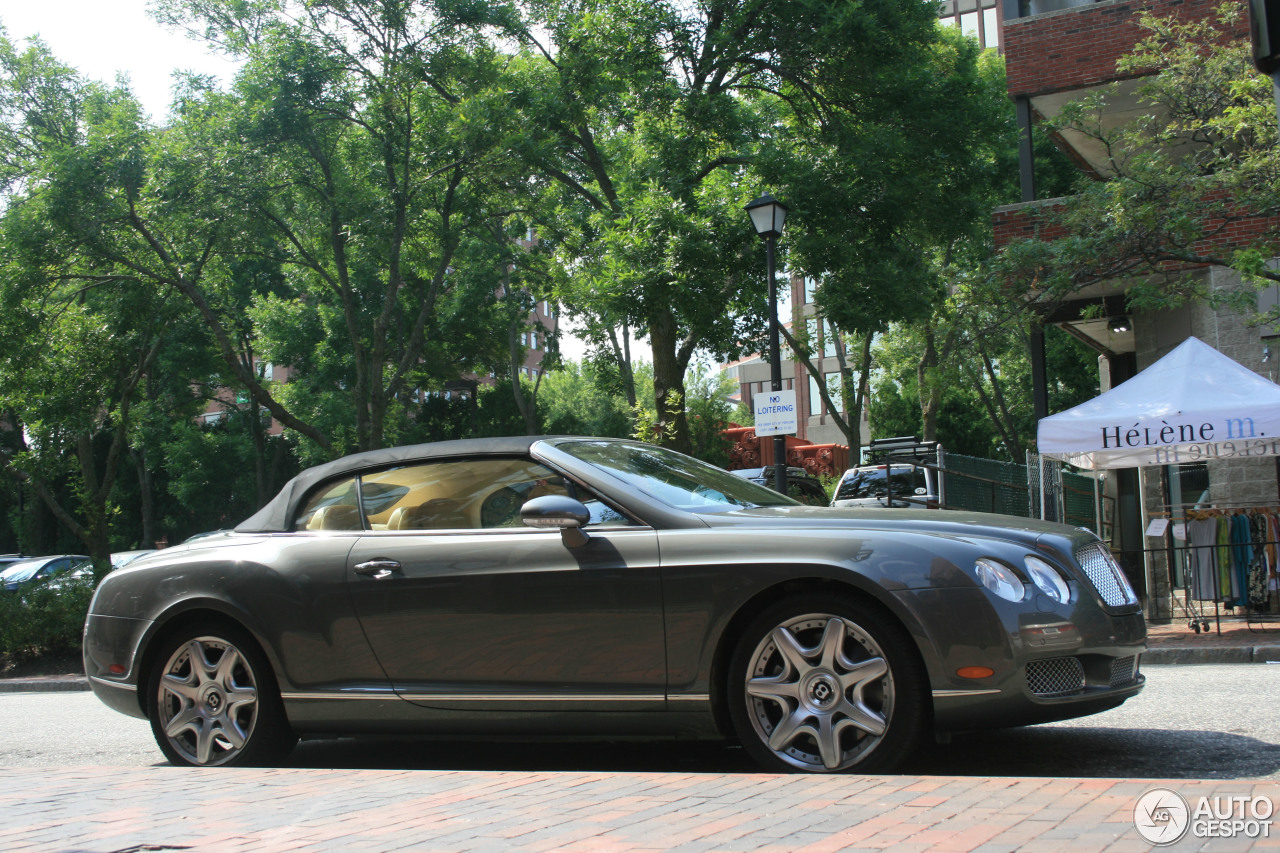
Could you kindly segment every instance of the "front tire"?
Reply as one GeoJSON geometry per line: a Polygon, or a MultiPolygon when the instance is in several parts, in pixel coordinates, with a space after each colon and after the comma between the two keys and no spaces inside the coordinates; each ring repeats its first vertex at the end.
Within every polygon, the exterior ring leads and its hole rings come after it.
{"type": "Polygon", "coordinates": [[[764,611],[749,624],[738,641],[730,661],[727,688],[730,718],[743,746],[764,769],[785,772],[889,772],[899,766],[918,745],[928,723],[927,679],[913,643],[905,631],[891,617],[852,597],[803,595],[788,598],[764,611]]]}
{"type": "Polygon", "coordinates": [[[162,642],[148,681],[151,728],[158,744],[170,763],[181,766],[248,766],[274,763],[286,755],[298,739],[289,728],[272,671],[254,640],[245,631],[229,625],[201,624],[174,633],[162,642]]]}

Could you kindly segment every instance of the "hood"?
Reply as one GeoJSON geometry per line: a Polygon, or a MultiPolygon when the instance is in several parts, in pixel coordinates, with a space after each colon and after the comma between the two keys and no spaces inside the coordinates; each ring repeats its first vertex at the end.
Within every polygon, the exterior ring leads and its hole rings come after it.
{"type": "Polygon", "coordinates": [[[836,529],[941,535],[965,538],[987,538],[1019,542],[1032,548],[1045,537],[1070,540],[1072,549],[1097,538],[1091,531],[1055,522],[989,513],[939,510],[889,509],[861,507],[839,508],[796,506],[756,507],[721,513],[706,513],[699,516],[708,526],[809,527],[816,529],[836,529]]]}

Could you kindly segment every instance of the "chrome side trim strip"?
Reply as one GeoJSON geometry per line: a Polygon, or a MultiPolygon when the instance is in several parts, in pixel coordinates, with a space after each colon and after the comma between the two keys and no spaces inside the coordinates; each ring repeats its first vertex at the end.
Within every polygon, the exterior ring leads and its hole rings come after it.
{"type": "Polygon", "coordinates": [[[665,695],[561,694],[459,694],[427,693],[411,694],[398,694],[409,701],[438,701],[461,702],[479,701],[488,702],[665,702],[665,695]]]}
{"type": "Polygon", "coordinates": [[[328,692],[293,692],[281,694],[282,700],[327,700],[344,699],[367,700],[380,700],[397,699],[401,697],[391,690],[373,692],[369,691],[353,692],[340,691],[328,692]]]}
{"type": "Polygon", "coordinates": [[[110,687],[136,692],[138,687],[132,684],[114,681],[95,676],[89,676],[89,680],[110,687]]]}
{"type": "Polygon", "coordinates": [[[677,694],[667,696],[668,701],[677,702],[710,702],[710,694],[677,694]]]}
{"type": "MultiPolygon", "coordinates": [[[[400,693],[389,690],[375,691],[364,690],[360,691],[306,692],[281,693],[281,698],[285,700],[343,700],[347,699],[366,700],[404,699],[409,701],[474,702],[621,702],[627,701],[642,702],[664,702],[668,698],[664,695],[598,694],[552,694],[400,693]]],[[[699,698],[704,701],[709,701],[709,695],[700,697],[671,697],[676,698],[699,698]]]]}
{"type": "Polygon", "coordinates": [[[976,690],[933,690],[932,695],[936,698],[949,698],[997,694],[1001,692],[999,689],[980,689],[976,690]]]}

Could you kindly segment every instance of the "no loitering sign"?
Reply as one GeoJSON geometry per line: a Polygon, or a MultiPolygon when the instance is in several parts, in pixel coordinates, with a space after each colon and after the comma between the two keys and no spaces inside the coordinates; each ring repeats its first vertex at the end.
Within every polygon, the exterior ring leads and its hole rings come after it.
{"type": "Polygon", "coordinates": [[[753,396],[753,403],[756,435],[763,437],[797,433],[797,419],[796,394],[794,390],[760,392],[753,396]]]}

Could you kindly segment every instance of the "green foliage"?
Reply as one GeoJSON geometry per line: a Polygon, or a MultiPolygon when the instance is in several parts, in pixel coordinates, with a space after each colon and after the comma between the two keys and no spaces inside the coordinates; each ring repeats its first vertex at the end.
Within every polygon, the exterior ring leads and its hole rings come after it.
{"type": "Polygon", "coordinates": [[[638,441],[659,444],[671,443],[676,436],[675,416],[681,412],[683,401],[678,393],[673,393],[667,397],[665,417],[660,416],[659,412],[638,403],[632,407],[632,430],[631,437],[638,441]]]}
{"type": "Polygon", "coordinates": [[[549,434],[556,434],[619,437],[628,437],[632,432],[631,418],[625,399],[615,386],[601,381],[597,364],[590,362],[565,362],[561,369],[546,375],[538,400],[543,430],[549,434]]]}
{"type": "Polygon", "coordinates": [[[766,185],[792,207],[792,224],[785,239],[800,266],[831,275],[830,309],[848,311],[845,329],[921,312],[936,284],[919,262],[919,242],[930,230],[949,229],[988,212],[970,204],[959,210],[952,194],[972,179],[965,155],[988,127],[984,117],[974,112],[975,99],[997,95],[976,78],[977,50],[938,27],[932,3],[797,1],[764,7],[724,2],[695,5],[661,2],[549,0],[518,4],[526,19],[511,33],[523,50],[507,68],[521,121],[505,142],[540,180],[536,216],[540,235],[553,242],[562,270],[556,278],[558,299],[586,328],[595,359],[614,364],[624,387],[629,377],[619,334],[632,329],[648,340],[654,355],[658,433],[683,450],[691,446],[686,421],[671,399],[687,396],[683,378],[697,351],[724,360],[753,345],[767,305],[762,248],[741,208],[766,185]]]}
{"type": "MultiPolygon", "coordinates": [[[[988,331],[980,343],[962,336],[954,354],[929,379],[942,387],[935,437],[946,450],[971,456],[1022,462],[1023,452],[1033,444],[1036,426],[1032,405],[1029,345],[1026,336],[1016,330],[1001,337],[988,331]],[[1003,425],[994,420],[980,393],[993,397],[997,393],[991,377],[982,369],[979,350],[990,354],[999,386],[1008,409],[1003,425]]],[[[875,356],[881,373],[873,392],[870,417],[873,438],[924,434],[920,402],[919,342],[912,327],[893,327],[878,343],[875,356]]],[[[1096,356],[1085,345],[1053,326],[1045,329],[1050,411],[1062,411],[1090,399],[1098,393],[1096,356]]]]}
{"type": "Polygon", "coordinates": [[[724,434],[733,411],[728,398],[736,390],[734,381],[703,360],[694,363],[685,384],[688,392],[687,416],[692,447],[691,452],[693,456],[721,467],[728,468],[730,442],[724,434]]]}
{"type": "Polygon", "coordinates": [[[74,579],[60,583],[57,587],[40,584],[15,592],[0,592],[0,655],[12,661],[20,661],[46,654],[64,654],[79,648],[84,624],[93,592],[93,581],[74,579]]]}

